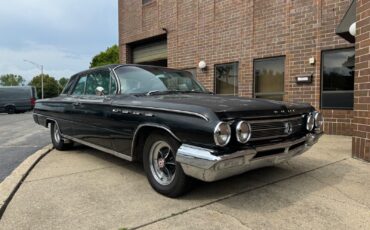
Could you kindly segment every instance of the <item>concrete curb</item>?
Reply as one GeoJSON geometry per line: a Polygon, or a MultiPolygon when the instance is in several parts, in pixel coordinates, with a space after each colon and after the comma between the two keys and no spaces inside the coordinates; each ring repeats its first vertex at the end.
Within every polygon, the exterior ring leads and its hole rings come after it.
{"type": "Polygon", "coordinates": [[[37,163],[48,153],[53,149],[52,144],[49,144],[31,155],[27,158],[7,177],[6,177],[4,181],[0,183],[0,220],[7,206],[18,189],[24,180],[37,163]]]}

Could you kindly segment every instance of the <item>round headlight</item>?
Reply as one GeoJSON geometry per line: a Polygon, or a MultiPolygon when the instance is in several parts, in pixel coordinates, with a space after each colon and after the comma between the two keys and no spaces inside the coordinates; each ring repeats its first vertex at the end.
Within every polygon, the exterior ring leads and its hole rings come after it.
{"type": "Polygon", "coordinates": [[[230,140],[231,136],[231,129],[227,122],[219,122],[216,126],[214,130],[214,140],[217,146],[224,146],[228,144],[230,140]]]}
{"type": "Polygon", "coordinates": [[[316,128],[320,128],[323,124],[324,120],[322,113],[318,112],[316,112],[314,116],[315,122],[315,126],[316,128]]]}
{"type": "Polygon", "coordinates": [[[309,132],[310,131],[314,128],[315,122],[314,117],[310,114],[308,115],[307,116],[306,124],[306,128],[309,132]]]}
{"type": "Polygon", "coordinates": [[[236,127],[236,135],[238,142],[243,143],[247,143],[251,136],[251,129],[250,124],[244,121],[239,121],[236,127]]]}

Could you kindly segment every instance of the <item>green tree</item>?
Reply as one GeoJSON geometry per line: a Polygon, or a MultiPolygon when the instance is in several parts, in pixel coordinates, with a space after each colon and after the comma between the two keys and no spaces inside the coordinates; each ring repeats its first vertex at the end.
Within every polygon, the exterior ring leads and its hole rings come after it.
{"type": "Polygon", "coordinates": [[[94,56],[90,64],[90,68],[101,66],[109,64],[118,64],[119,62],[119,49],[117,45],[113,45],[105,50],[105,51],[99,53],[98,55],[94,56]]]}
{"type": "Polygon", "coordinates": [[[60,94],[63,90],[66,84],[68,83],[69,79],[70,78],[68,78],[63,77],[59,79],[58,82],[58,86],[59,86],[58,90],[58,94],[60,94]]]}
{"type": "MultiPolygon", "coordinates": [[[[44,89],[44,98],[49,98],[53,97],[58,96],[60,87],[57,80],[51,76],[45,74],[43,75],[44,89]]],[[[33,86],[35,86],[37,90],[38,98],[41,98],[42,91],[41,88],[41,75],[38,75],[34,77],[28,85],[33,86]]]]}
{"type": "Polygon", "coordinates": [[[19,75],[10,74],[7,74],[0,76],[0,85],[7,86],[16,86],[23,85],[25,81],[23,77],[19,75]]]}
{"type": "Polygon", "coordinates": [[[63,78],[61,78],[58,80],[59,84],[62,88],[63,89],[68,82],[69,80],[69,78],[61,77],[63,78]]]}

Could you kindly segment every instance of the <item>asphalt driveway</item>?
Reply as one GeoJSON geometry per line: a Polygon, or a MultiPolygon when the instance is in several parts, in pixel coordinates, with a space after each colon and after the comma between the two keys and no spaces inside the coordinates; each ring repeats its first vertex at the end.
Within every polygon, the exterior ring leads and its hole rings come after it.
{"type": "Polygon", "coordinates": [[[50,143],[49,130],[38,125],[33,121],[32,112],[27,113],[17,114],[10,114],[0,113],[0,183],[25,159],[34,152],[50,143]]]}
{"type": "Polygon", "coordinates": [[[160,229],[370,229],[370,185],[369,181],[370,164],[350,158],[351,138],[339,136],[323,136],[319,143],[308,152],[288,162],[275,167],[260,169],[214,183],[198,183],[189,194],[179,199],[172,199],[161,196],[152,190],[147,181],[141,165],[133,164],[90,148],[80,147],[72,151],[61,152],[54,150],[41,160],[26,179],[9,204],[0,222],[0,229],[114,229],[125,228],[160,229]]]}

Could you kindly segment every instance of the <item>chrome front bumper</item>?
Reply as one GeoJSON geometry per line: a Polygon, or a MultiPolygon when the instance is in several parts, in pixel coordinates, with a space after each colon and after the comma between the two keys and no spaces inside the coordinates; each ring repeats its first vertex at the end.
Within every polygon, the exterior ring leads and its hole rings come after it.
{"type": "Polygon", "coordinates": [[[319,134],[308,134],[300,139],[267,145],[235,152],[230,154],[219,156],[214,155],[215,150],[207,149],[185,144],[181,145],[177,152],[176,161],[180,163],[186,175],[196,178],[203,181],[214,181],[240,174],[253,169],[274,165],[283,162],[308,150],[312,145],[316,143],[322,134],[318,133],[319,134]],[[272,151],[279,151],[273,154],[268,154],[272,151]],[[267,152],[266,156],[262,155],[267,152]]]}

